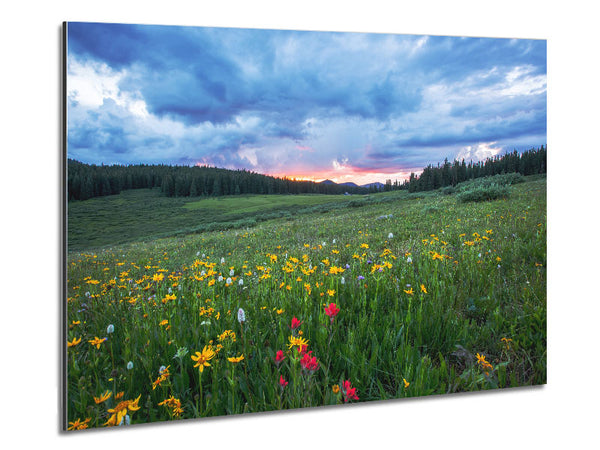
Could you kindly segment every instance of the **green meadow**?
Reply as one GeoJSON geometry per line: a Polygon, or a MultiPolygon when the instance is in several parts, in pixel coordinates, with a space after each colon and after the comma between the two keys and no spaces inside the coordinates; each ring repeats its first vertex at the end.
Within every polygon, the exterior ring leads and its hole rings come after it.
{"type": "Polygon", "coordinates": [[[504,388],[546,383],[546,178],[538,175],[502,189],[494,200],[446,190],[416,193],[397,191],[360,196],[289,195],[224,197],[218,199],[164,198],[158,190],[134,190],[68,204],[67,309],[67,406],[69,429],[162,421],[504,388]]]}

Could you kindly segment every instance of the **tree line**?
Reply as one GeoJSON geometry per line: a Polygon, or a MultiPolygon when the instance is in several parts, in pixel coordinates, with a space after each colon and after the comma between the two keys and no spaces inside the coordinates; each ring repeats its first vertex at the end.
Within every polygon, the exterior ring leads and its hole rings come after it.
{"type": "Polygon", "coordinates": [[[464,181],[482,177],[514,172],[526,175],[546,173],[546,157],[547,147],[542,146],[538,149],[533,149],[520,153],[516,151],[474,163],[455,160],[451,163],[445,158],[443,164],[427,165],[419,176],[411,173],[409,179],[401,183],[397,180],[393,183],[388,179],[383,187],[371,186],[370,188],[329,183],[320,183],[268,176],[245,170],[232,170],[206,166],[192,166],[150,165],[143,164],[131,165],[101,165],[87,164],[68,158],[67,190],[69,200],[85,200],[94,197],[117,194],[124,190],[160,188],[163,194],[170,197],[210,197],[230,195],[262,194],[360,194],[405,189],[411,192],[428,191],[447,186],[453,186],[464,181]]]}
{"type": "Polygon", "coordinates": [[[406,189],[410,192],[428,191],[448,186],[455,186],[459,183],[477,178],[509,173],[518,173],[525,175],[542,174],[546,173],[546,159],[547,147],[542,146],[537,149],[533,148],[520,154],[516,151],[496,156],[476,163],[454,160],[451,164],[446,158],[443,164],[438,163],[436,167],[429,165],[423,169],[422,173],[418,176],[412,172],[408,180],[401,184],[396,181],[393,185],[389,179],[383,190],[406,189]]]}
{"type": "Polygon", "coordinates": [[[343,194],[347,192],[353,194],[364,194],[377,191],[377,188],[370,188],[295,180],[264,175],[245,170],[232,170],[206,166],[192,166],[150,165],[141,164],[133,165],[94,165],[68,159],[67,187],[69,200],[84,200],[95,197],[116,194],[129,189],[145,189],[160,188],[163,194],[170,197],[210,197],[230,195],[260,194],[343,194]]]}

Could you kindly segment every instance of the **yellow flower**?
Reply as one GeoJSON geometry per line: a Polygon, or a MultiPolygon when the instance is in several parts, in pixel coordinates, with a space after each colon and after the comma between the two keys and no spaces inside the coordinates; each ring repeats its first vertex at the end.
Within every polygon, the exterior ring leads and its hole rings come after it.
{"type": "Polygon", "coordinates": [[[234,331],[232,330],[225,330],[222,334],[218,336],[219,343],[220,342],[221,342],[228,338],[232,340],[234,343],[236,340],[236,335],[234,331]]]}
{"type": "Polygon", "coordinates": [[[404,290],[405,293],[409,295],[413,295],[414,292],[412,287],[408,290],[404,290]]]}
{"type": "Polygon", "coordinates": [[[229,361],[233,363],[238,363],[243,360],[244,360],[244,357],[245,356],[241,355],[237,357],[231,357],[227,358],[228,360],[229,361]]]}
{"type": "Polygon", "coordinates": [[[79,430],[88,428],[88,424],[91,420],[91,418],[87,418],[83,421],[82,421],[78,418],[73,422],[69,422],[69,426],[66,430],[79,430]]]}
{"type": "Polygon", "coordinates": [[[493,370],[493,366],[486,360],[484,355],[480,355],[479,353],[476,354],[477,360],[477,365],[478,363],[485,372],[487,376],[489,370],[493,370]]]}
{"type": "Polygon", "coordinates": [[[140,394],[134,401],[130,400],[126,400],[121,402],[114,408],[107,410],[112,415],[107,421],[104,425],[107,426],[116,426],[120,424],[122,420],[126,417],[128,411],[134,412],[140,409],[138,402],[141,396],[140,394]]]}
{"type": "Polygon", "coordinates": [[[104,338],[100,338],[96,337],[92,340],[87,341],[92,345],[96,346],[97,349],[99,349],[101,344],[106,340],[104,338]]]}
{"type": "Polygon", "coordinates": [[[180,416],[183,412],[183,408],[182,408],[180,400],[176,398],[173,395],[157,405],[162,406],[166,406],[170,408],[172,413],[174,417],[180,417],[180,416]]]}
{"type": "Polygon", "coordinates": [[[163,280],[164,279],[164,275],[162,273],[158,273],[153,275],[153,281],[159,282],[163,280]]]}
{"type": "Polygon", "coordinates": [[[170,300],[175,300],[177,298],[175,294],[170,295],[168,294],[162,299],[162,303],[165,304],[170,300]]]}
{"type": "Polygon", "coordinates": [[[159,324],[159,326],[163,326],[168,324],[170,322],[166,319],[162,320],[159,324]]]}
{"type": "Polygon", "coordinates": [[[111,397],[112,396],[112,392],[107,390],[99,397],[94,397],[94,400],[96,404],[99,404],[105,401],[111,397]]]}
{"type": "Polygon", "coordinates": [[[281,314],[286,311],[283,309],[277,309],[276,312],[279,316],[281,314]]]}
{"type": "Polygon", "coordinates": [[[191,355],[191,359],[197,363],[193,367],[198,367],[200,372],[203,372],[204,367],[208,367],[211,365],[207,362],[215,356],[215,352],[211,349],[209,347],[205,346],[201,352],[195,352],[195,355],[191,355]]]}
{"type": "Polygon", "coordinates": [[[332,289],[328,289],[327,292],[328,295],[332,297],[333,296],[334,296],[336,291],[332,289]]]}
{"type": "Polygon", "coordinates": [[[338,386],[337,384],[332,386],[332,391],[334,394],[338,394],[340,390],[339,384],[338,386]]]}
{"type": "Polygon", "coordinates": [[[166,367],[161,367],[158,378],[153,382],[152,390],[156,389],[156,387],[161,385],[161,383],[167,380],[170,375],[169,370],[170,365],[166,367]]]}
{"type": "Polygon", "coordinates": [[[505,349],[505,350],[509,350],[510,348],[510,342],[512,342],[512,339],[504,337],[500,340],[504,343],[505,349]]]}
{"type": "Polygon", "coordinates": [[[72,341],[68,341],[67,344],[68,347],[72,347],[77,345],[81,342],[81,338],[78,339],[74,337],[72,341]]]}
{"type": "Polygon", "coordinates": [[[291,349],[295,346],[301,348],[306,345],[308,345],[308,341],[305,338],[301,337],[289,336],[289,342],[288,346],[290,350],[291,349]]]}
{"type": "Polygon", "coordinates": [[[426,294],[428,293],[424,285],[425,284],[421,284],[420,286],[421,292],[425,293],[426,294]]]}

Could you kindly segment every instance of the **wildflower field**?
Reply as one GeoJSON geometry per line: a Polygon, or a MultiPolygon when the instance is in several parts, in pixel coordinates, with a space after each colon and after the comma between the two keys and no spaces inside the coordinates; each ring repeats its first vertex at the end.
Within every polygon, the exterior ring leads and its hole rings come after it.
{"type": "Polygon", "coordinates": [[[190,234],[100,248],[70,251],[67,256],[67,429],[77,429],[340,404],[541,384],[546,383],[546,177],[528,178],[525,182],[511,186],[508,198],[477,202],[459,202],[455,196],[438,192],[410,194],[404,191],[371,195],[371,200],[329,209],[256,222],[255,226],[190,234]]]}

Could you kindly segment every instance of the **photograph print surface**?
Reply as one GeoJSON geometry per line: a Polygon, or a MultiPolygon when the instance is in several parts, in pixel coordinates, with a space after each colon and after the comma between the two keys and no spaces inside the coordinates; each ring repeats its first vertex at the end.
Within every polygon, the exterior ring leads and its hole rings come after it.
{"type": "Polygon", "coordinates": [[[221,28],[69,22],[64,24],[66,255],[64,314],[65,430],[76,430],[335,405],[546,384],[546,40],[221,28]]]}

